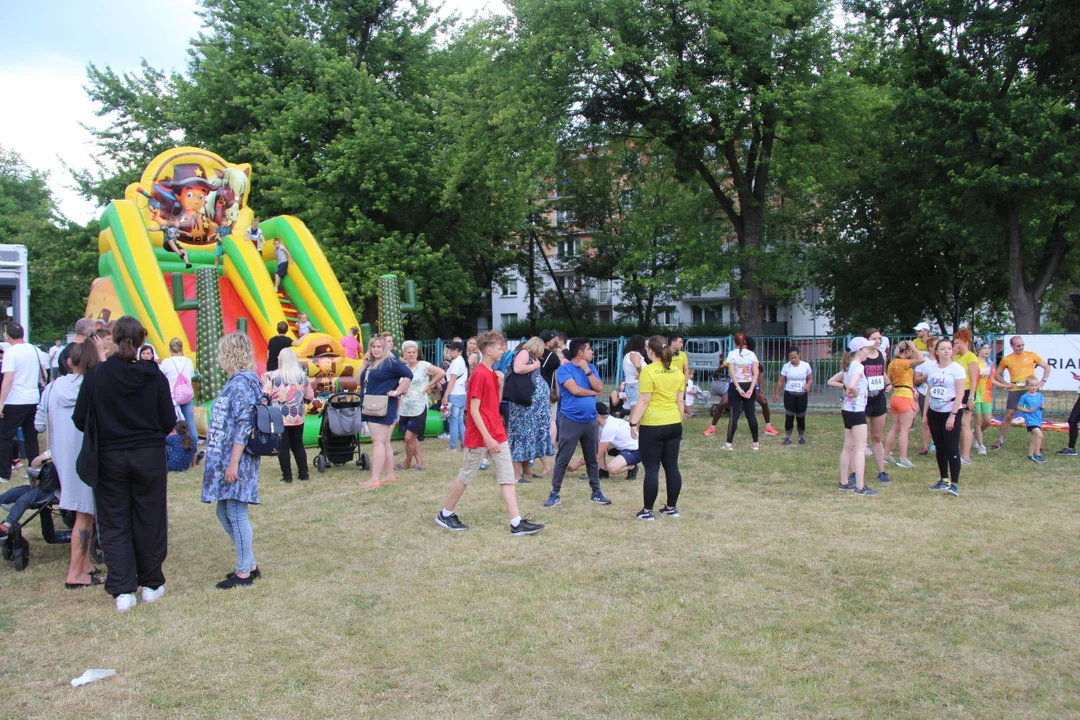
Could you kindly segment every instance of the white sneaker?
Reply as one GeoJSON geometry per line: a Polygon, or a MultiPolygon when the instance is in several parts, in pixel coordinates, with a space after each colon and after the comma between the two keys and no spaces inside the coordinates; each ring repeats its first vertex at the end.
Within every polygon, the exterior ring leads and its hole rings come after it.
{"type": "Polygon", "coordinates": [[[137,604],[137,596],[133,593],[124,593],[126,594],[121,594],[116,597],[116,609],[120,612],[125,612],[137,604]]]}
{"type": "Polygon", "coordinates": [[[752,450],[756,450],[755,451],[759,450],[759,443],[755,442],[753,443],[752,444],[752,450]]]}
{"type": "Polygon", "coordinates": [[[978,449],[978,454],[981,455],[987,455],[987,449],[985,445],[981,445],[978,449]]]}
{"type": "Polygon", "coordinates": [[[161,598],[165,591],[164,584],[156,589],[152,589],[148,587],[143,587],[141,595],[143,603],[151,603],[161,598]]]}
{"type": "Polygon", "coordinates": [[[868,445],[865,449],[865,455],[868,457],[873,456],[873,449],[869,446],[868,445]]]}
{"type": "Polygon", "coordinates": [[[725,443],[723,449],[727,451],[733,451],[734,449],[732,443],[725,443]]]}
{"type": "Polygon", "coordinates": [[[437,436],[437,439],[442,440],[449,440],[450,438],[449,434],[445,433],[442,433],[437,436]]]}

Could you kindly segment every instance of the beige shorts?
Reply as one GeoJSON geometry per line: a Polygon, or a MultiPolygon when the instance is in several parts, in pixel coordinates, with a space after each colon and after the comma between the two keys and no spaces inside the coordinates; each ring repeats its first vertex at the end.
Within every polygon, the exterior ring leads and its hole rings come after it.
{"type": "MultiPolygon", "coordinates": [[[[504,485],[516,483],[511,457],[509,443],[505,441],[500,444],[500,452],[488,455],[494,470],[497,484],[504,485]]],[[[482,459],[487,452],[485,448],[464,448],[462,466],[457,479],[467,486],[477,477],[482,459]]]]}

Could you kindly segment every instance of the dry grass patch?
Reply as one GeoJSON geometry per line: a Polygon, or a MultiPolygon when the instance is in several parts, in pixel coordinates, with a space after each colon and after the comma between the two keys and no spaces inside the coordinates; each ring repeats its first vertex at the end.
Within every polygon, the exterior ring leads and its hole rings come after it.
{"type": "MultiPolygon", "coordinates": [[[[452,534],[433,524],[460,459],[427,440],[429,471],[403,474],[397,486],[364,492],[359,470],[349,465],[289,486],[279,484],[276,462],[264,463],[263,505],[252,510],[257,559],[266,576],[252,588],[221,592],[212,585],[232,569],[235,555],[210,506],[198,502],[201,476],[195,471],[170,478],[170,547],[167,592],[161,602],[118,615],[102,590],[64,591],[67,546],[46,546],[31,528],[32,565],[23,573],[2,566],[0,705],[10,717],[300,717],[491,718],[526,714],[547,718],[883,717],[910,718],[1066,717],[1080,715],[1076,538],[1079,532],[1076,458],[1054,458],[1037,469],[1022,457],[1026,438],[1014,430],[1008,447],[965,468],[959,500],[926,491],[937,475],[931,458],[914,470],[892,470],[895,481],[873,499],[836,491],[839,419],[827,415],[810,417],[810,446],[781,448],[778,438],[763,438],[761,452],[751,453],[745,429],[736,438],[738,453],[721,452],[722,439],[702,437],[703,420],[689,422],[683,452],[685,487],[679,520],[635,521],[641,483],[607,481],[610,508],[589,503],[587,484],[568,479],[560,507],[541,508],[549,487],[542,480],[518,489],[522,508],[549,527],[536,537],[512,538],[492,476],[484,473],[458,508],[470,531],[452,534]],[[116,667],[118,676],[75,690],[66,683],[89,667],[116,667]]],[[[1064,441],[1050,433],[1048,453],[1064,441]]]]}

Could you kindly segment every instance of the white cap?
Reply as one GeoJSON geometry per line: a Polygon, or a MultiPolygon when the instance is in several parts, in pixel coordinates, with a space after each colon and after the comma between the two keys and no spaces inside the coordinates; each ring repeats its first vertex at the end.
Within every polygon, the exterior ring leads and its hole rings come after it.
{"type": "Polygon", "coordinates": [[[928,323],[924,322],[919,322],[914,328],[915,332],[924,331],[930,331],[931,329],[928,323]]]}
{"type": "Polygon", "coordinates": [[[850,341],[848,349],[849,349],[849,353],[853,354],[873,344],[871,341],[861,337],[855,337],[850,341]]]}

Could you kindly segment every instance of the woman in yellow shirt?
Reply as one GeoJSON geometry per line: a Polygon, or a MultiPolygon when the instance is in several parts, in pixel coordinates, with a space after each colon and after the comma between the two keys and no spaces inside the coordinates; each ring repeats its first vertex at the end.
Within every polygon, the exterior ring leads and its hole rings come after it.
{"type": "Polygon", "coordinates": [[[671,363],[674,351],[663,336],[654,335],[647,340],[646,349],[650,364],[642,368],[639,379],[639,395],[629,418],[631,436],[639,439],[639,450],[645,470],[643,490],[644,496],[644,508],[635,515],[639,520],[654,521],[653,508],[658,494],[659,470],[663,464],[666,479],[667,503],[659,510],[660,514],[675,518],[680,517],[677,504],[682,482],[678,464],[684,409],[685,375],[671,363]]]}
{"type": "Polygon", "coordinates": [[[894,351],[894,359],[890,362],[887,371],[893,386],[893,393],[890,403],[894,421],[886,438],[885,447],[886,463],[895,462],[898,468],[911,468],[915,465],[908,459],[908,434],[918,408],[914,392],[914,367],[922,365],[926,358],[913,341],[905,340],[898,343],[894,351]],[[892,458],[893,443],[899,440],[899,462],[892,458]]]}

